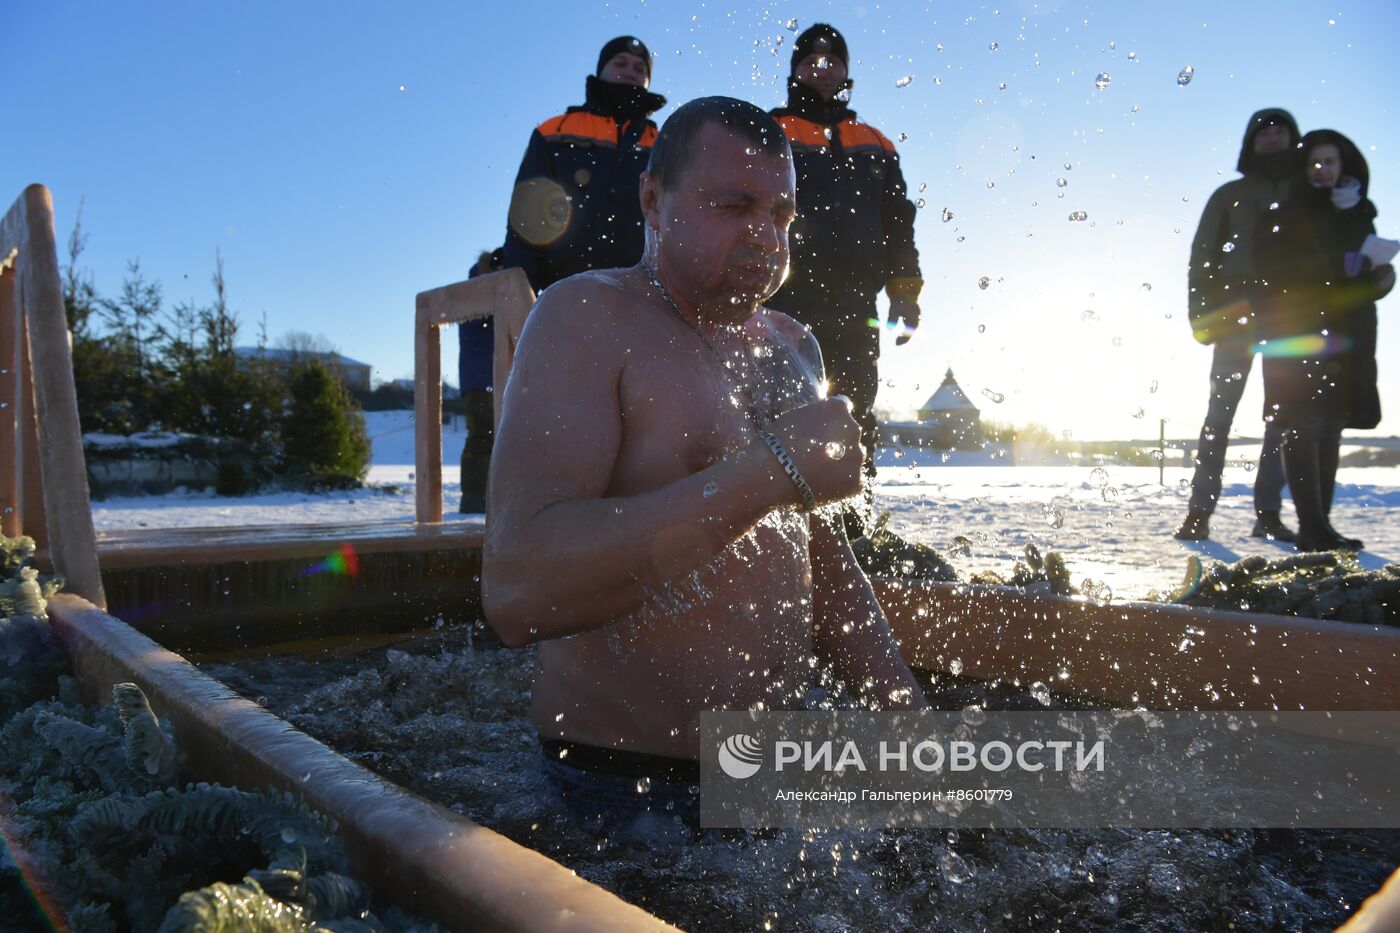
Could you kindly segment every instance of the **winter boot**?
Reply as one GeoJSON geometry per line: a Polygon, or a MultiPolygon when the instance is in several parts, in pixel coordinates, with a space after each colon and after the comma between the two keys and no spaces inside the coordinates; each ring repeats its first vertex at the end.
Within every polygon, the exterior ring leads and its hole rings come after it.
{"type": "Polygon", "coordinates": [[[1258,515],[1256,523],[1251,533],[1252,537],[1291,543],[1295,540],[1295,533],[1283,523],[1279,511],[1275,510],[1260,510],[1258,515]]]}
{"type": "Polygon", "coordinates": [[[1283,455],[1285,473],[1300,526],[1295,537],[1295,546],[1299,552],[1315,552],[1345,549],[1345,540],[1329,526],[1325,512],[1320,475],[1317,440],[1310,438],[1294,437],[1285,441],[1283,455]]]}
{"type": "Polygon", "coordinates": [[[1174,534],[1175,539],[1186,541],[1198,541],[1207,540],[1209,536],[1209,529],[1208,525],[1211,512],[1202,509],[1191,508],[1181,525],[1174,534]]]}
{"type": "MultiPolygon", "coordinates": [[[[1323,511],[1327,518],[1330,529],[1330,513],[1334,497],[1336,476],[1339,460],[1339,446],[1335,443],[1323,443],[1319,450],[1319,475],[1322,494],[1323,511]]],[[[1332,534],[1342,542],[1341,546],[1347,550],[1359,551],[1364,549],[1364,543],[1361,539],[1346,537],[1332,529],[1332,534]]]]}

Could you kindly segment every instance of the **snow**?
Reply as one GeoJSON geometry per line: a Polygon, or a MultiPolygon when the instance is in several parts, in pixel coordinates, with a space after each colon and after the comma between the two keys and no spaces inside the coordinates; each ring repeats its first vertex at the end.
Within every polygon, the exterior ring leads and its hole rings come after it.
{"type": "MultiPolygon", "coordinates": [[[[1178,463],[1165,468],[1165,485],[1158,485],[1158,468],[1105,465],[1099,474],[1093,464],[1057,466],[990,466],[973,454],[944,455],[937,451],[881,449],[876,509],[890,509],[892,529],[939,549],[962,574],[994,569],[1006,575],[1027,544],[1063,553],[1077,586],[1086,578],[1109,585],[1115,598],[1142,598],[1152,591],[1169,589],[1182,578],[1188,555],[1230,561],[1252,554],[1291,554],[1291,546],[1251,538],[1253,461],[1258,451],[1232,446],[1219,508],[1211,522],[1212,541],[1181,543],[1170,537],[1185,512],[1190,472],[1178,463]],[[970,553],[956,553],[950,544],[957,535],[970,539],[970,553]]],[[[143,527],[157,528],[304,523],[354,523],[411,519],[414,512],[413,414],[407,411],[367,413],[374,457],[366,488],[349,492],[314,494],[278,491],[237,498],[218,497],[211,491],[182,491],[162,496],[114,498],[92,504],[97,531],[143,527]]],[[[1400,526],[1393,511],[1400,506],[1400,466],[1341,469],[1332,519],[1339,531],[1365,539],[1362,565],[1373,569],[1400,560],[1400,526]]],[[[443,493],[449,521],[457,519],[464,429],[460,420],[444,429],[443,493]]],[[[1285,498],[1284,518],[1292,524],[1291,506],[1285,498]]]]}

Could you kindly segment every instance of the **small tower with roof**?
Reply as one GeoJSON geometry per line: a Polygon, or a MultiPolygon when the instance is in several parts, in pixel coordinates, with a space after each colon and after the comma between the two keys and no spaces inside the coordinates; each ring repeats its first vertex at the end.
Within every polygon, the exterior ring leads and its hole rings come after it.
{"type": "Polygon", "coordinates": [[[919,422],[929,427],[942,446],[955,447],[979,445],[981,438],[980,412],[958,384],[953,372],[949,367],[942,383],[918,411],[919,422]]]}

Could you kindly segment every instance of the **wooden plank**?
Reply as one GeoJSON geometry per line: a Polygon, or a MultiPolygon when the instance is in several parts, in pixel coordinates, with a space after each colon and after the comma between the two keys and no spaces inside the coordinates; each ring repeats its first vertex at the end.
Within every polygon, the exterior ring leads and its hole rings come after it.
{"type": "Polygon", "coordinates": [[[97,541],[103,569],[127,569],[147,567],[197,565],[268,560],[323,557],[345,542],[361,553],[388,553],[438,549],[480,549],[484,538],[484,521],[478,517],[467,518],[427,526],[408,521],[344,524],[307,524],[268,526],[239,526],[214,528],[142,529],[102,532],[97,541]]]}
{"type": "Polygon", "coordinates": [[[1366,900],[1361,907],[1348,921],[1338,928],[1338,933],[1393,933],[1400,928],[1400,870],[1397,870],[1378,891],[1366,900]]]}
{"type": "Polygon", "coordinates": [[[1045,683],[1051,690],[1097,696],[1112,704],[1170,710],[1400,710],[1400,628],[1192,608],[1169,604],[1121,602],[1106,604],[1048,596],[1029,596],[1003,588],[962,584],[924,584],[876,579],[875,590],[910,666],[937,671],[957,668],[961,674],[979,679],[1045,683]]]}
{"type": "Polygon", "coordinates": [[[381,896],[457,930],[534,931],[553,933],[670,931],[675,929],[545,857],[408,791],[355,764],[194,668],[185,660],[76,596],[58,595],[49,604],[50,620],[70,651],[86,697],[106,701],[115,682],[135,682],[145,692],[157,715],[169,717],[190,769],[198,778],[251,789],[271,787],[294,794],[338,823],[356,874],[370,883],[381,896]]]}
{"type": "Polygon", "coordinates": [[[0,533],[12,538],[20,535],[20,505],[18,410],[20,372],[18,364],[19,326],[17,294],[18,275],[11,270],[0,273],[0,533]]]}

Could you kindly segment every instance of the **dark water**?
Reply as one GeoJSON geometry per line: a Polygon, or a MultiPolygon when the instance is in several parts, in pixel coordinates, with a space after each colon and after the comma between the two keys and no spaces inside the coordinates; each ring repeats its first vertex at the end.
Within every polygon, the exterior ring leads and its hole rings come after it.
{"type": "MultiPolygon", "coordinates": [[[[620,896],[687,930],[1125,930],[1328,930],[1344,920],[1400,864],[1400,831],[874,830],[733,832],[693,831],[668,818],[645,815],[624,825],[600,825],[575,818],[541,774],[538,741],[527,711],[534,652],[496,647],[463,629],[356,654],[287,657],[204,664],[206,670],[363,765],[553,858],[620,896]]],[[[993,686],[940,676],[924,684],[939,707],[956,709],[974,701],[991,709],[1044,709],[1025,690],[993,686]]],[[[1056,697],[1058,707],[1079,705],[1056,697]]]]}

